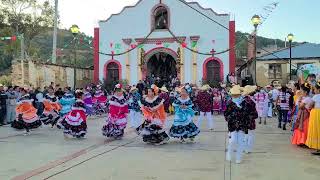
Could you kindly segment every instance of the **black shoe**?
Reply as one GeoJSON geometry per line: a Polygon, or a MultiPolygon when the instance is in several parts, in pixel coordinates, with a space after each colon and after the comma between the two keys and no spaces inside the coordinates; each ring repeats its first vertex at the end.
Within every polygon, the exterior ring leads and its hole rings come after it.
{"type": "Polygon", "coordinates": [[[262,123],[260,119],[259,124],[261,124],[262,123]]]}
{"type": "Polygon", "coordinates": [[[283,130],[286,130],[286,125],[283,125],[283,130]]]}
{"type": "Polygon", "coordinates": [[[281,128],[281,123],[279,123],[278,126],[278,128],[281,128]]]}
{"type": "Polygon", "coordinates": [[[319,150],[315,152],[310,153],[313,155],[315,155],[320,156],[320,150],[319,150]]]}

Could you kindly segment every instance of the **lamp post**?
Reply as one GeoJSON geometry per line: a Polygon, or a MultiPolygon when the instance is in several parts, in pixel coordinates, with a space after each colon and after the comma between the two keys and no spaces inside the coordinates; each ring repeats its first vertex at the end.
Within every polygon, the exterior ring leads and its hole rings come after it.
{"type": "MultiPolygon", "coordinates": [[[[254,37],[254,60],[253,58],[254,62],[254,84],[258,83],[256,81],[256,61],[257,47],[256,42],[257,44],[257,28],[260,23],[261,23],[261,19],[259,15],[254,15],[251,19],[251,21],[254,27],[254,34],[253,39],[254,37]]],[[[252,73],[251,74],[252,76],[252,73]]]]}
{"type": "Polygon", "coordinates": [[[295,36],[291,33],[289,34],[288,34],[287,38],[289,42],[289,48],[290,60],[289,58],[290,69],[289,74],[290,72],[290,80],[292,80],[292,41],[294,37],[295,36]]]}
{"type": "Polygon", "coordinates": [[[77,35],[79,34],[80,30],[78,26],[76,25],[72,25],[72,28],[71,26],[70,30],[73,35],[74,39],[73,38],[74,46],[74,81],[73,88],[75,92],[76,89],[76,51],[77,35]]]}

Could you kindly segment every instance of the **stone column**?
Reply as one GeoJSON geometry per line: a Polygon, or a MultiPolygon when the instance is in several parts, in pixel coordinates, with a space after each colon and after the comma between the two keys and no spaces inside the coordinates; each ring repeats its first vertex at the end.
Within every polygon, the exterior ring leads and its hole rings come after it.
{"type": "MultiPolygon", "coordinates": [[[[129,85],[131,83],[130,78],[130,53],[126,53],[126,79],[129,85]]],[[[130,44],[131,46],[132,39],[123,39],[123,41],[128,47],[127,51],[128,50],[130,49],[130,44]]]]}
{"type": "Polygon", "coordinates": [[[185,80],[184,75],[185,71],[183,70],[185,70],[184,66],[185,60],[185,51],[184,46],[183,48],[181,44],[181,48],[180,61],[180,73],[181,77],[180,81],[181,83],[185,83],[184,80],[185,80]]]}
{"type": "MultiPolygon", "coordinates": [[[[192,82],[193,84],[197,84],[197,53],[193,52],[192,53],[192,82]]],[[[200,36],[191,36],[190,39],[192,43],[192,48],[195,52],[196,51],[198,50],[197,45],[197,43],[200,38],[200,36]]]]}

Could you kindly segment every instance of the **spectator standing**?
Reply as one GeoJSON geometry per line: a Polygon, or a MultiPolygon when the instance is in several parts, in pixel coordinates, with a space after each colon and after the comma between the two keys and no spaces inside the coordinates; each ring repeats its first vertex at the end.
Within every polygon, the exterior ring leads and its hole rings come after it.
{"type": "Polygon", "coordinates": [[[4,92],[4,87],[1,83],[0,85],[0,126],[4,125],[4,122],[6,114],[6,102],[8,98],[8,97],[5,91],[4,92]]]}
{"type": "Polygon", "coordinates": [[[6,120],[6,124],[10,124],[15,120],[16,116],[16,101],[18,97],[16,92],[15,92],[13,87],[12,86],[8,86],[8,91],[6,92],[7,98],[8,96],[7,105],[6,120]]]}

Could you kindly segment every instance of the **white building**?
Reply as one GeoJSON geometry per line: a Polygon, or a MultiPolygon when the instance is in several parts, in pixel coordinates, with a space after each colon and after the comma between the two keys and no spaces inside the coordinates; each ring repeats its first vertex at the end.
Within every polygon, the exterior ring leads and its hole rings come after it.
{"type": "Polygon", "coordinates": [[[111,15],[108,19],[99,22],[99,27],[95,28],[94,49],[95,47],[94,64],[94,78],[96,82],[105,80],[109,81],[127,79],[130,84],[136,84],[138,80],[143,79],[148,75],[152,75],[167,79],[171,76],[177,76],[183,83],[186,82],[200,84],[202,80],[214,80],[223,81],[230,72],[235,72],[235,52],[233,48],[235,44],[235,22],[230,20],[230,14],[219,14],[208,8],[203,8],[198,2],[187,2],[191,7],[177,0],[140,0],[136,5],[125,7],[120,13],[111,15]],[[208,16],[225,27],[223,27],[212,21],[195,10],[197,10],[208,16]],[[209,55],[202,55],[191,51],[186,48],[203,53],[207,53],[209,55]],[[129,52],[119,56],[117,54],[127,51],[133,49],[129,52]],[[218,53],[213,56],[209,54],[214,52],[218,53]],[[114,54],[114,56],[108,56],[104,54],[114,54]]]}

